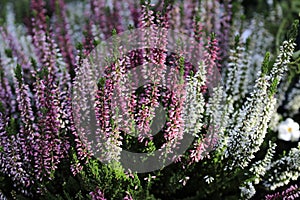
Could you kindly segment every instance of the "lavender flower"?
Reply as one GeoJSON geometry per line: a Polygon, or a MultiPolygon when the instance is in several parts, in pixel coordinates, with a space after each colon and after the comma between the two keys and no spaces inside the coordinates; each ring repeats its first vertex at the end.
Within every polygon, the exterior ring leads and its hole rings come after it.
{"type": "Polygon", "coordinates": [[[91,192],[89,193],[92,198],[92,200],[106,200],[106,197],[105,199],[104,195],[98,187],[97,187],[95,191],[93,192],[91,192]]]}
{"type": "Polygon", "coordinates": [[[290,186],[285,190],[281,192],[278,192],[274,194],[269,194],[265,196],[265,199],[267,200],[284,199],[288,199],[293,200],[299,198],[300,192],[298,186],[299,185],[292,185],[290,186]]]}

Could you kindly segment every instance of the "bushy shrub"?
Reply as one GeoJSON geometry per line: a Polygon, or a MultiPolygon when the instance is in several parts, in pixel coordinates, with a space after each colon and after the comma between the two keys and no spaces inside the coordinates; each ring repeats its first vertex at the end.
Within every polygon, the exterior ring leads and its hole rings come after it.
{"type": "Polygon", "coordinates": [[[0,34],[0,199],[250,199],[266,199],[297,198],[299,194],[298,183],[300,174],[299,111],[299,51],[298,22],[292,14],[285,15],[287,9],[295,13],[299,11],[299,4],[294,2],[260,1],[258,12],[254,12],[252,7],[245,7],[245,1],[218,0],[186,1],[114,1],[90,0],[81,2],[57,0],[31,0],[28,5],[25,0],[19,5],[5,4],[5,19],[1,20],[0,34]],[[23,12],[19,10],[21,5],[27,5],[23,12]],[[16,23],[14,8],[18,8],[16,23]]]}

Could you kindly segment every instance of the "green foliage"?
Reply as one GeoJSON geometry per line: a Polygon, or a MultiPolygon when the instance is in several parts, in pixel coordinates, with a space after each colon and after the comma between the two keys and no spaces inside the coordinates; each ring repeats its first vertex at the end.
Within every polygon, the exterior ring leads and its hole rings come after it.
{"type": "Polygon", "coordinates": [[[267,52],[263,61],[262,66],[262,74],[264,75],[268,74],[270,70],[270,65],[271,67],[270,62],[270,52],[267,52]]]}
{"type": "Polygon", "coordinates": [[[12,58],[13,56],[12,50],[10,49],[5,49],[5,53],[7,57],[12,58]]]}
{"type": "Polygon", "coordinates": [[[18,131],[18,121],[14,118],[10,118],[10,122],[6,127],[6,131],[8,135],[16,135],[18,131]]]}
{"type": "Polygon", "coordinates": [[[19,83],[20,86],[23,82],[22,68],[21,65],[17,64],[16,68],[15,69],[15,76],[17,80],[19,83]]]}
{"type": "Polygon", "coordinates": [[[184,57],[180,57],[179,60],[180,74],[180,83],[183,84],[184,80],[184,72],[185,58],[184,57]]]}
{"type": "MultiPolygon", "coordinates": [[[[10,4],[13,7],[16,14],[16,20],[18,23],[22,23],[24,19],[24,16],[28,16],[29,12],[29,10],[30,0],[21,0],[15,1],[5,0],[1,0],[0,3],[0,21],[3,21],[4,22],[6,17],[7,11],[6,7],[10,4]]],[[[0,23],[1,25],[1,22],[0,23]]]]}
{"type": "Polygon", "coordinates": [[[124,197],[127,191],[128,192],[137,199],[146,198],[143,193],[143,191],[136,173],[133,178],[125,174],[124,170],[117,164],[108,164],[110,165],[101,164],[98,160],[94,159],[89,159],[85,167],[84,166],[85,170],[81,171],[80,175],[77,177],[80,181],[80,187],[88,191],[94,191],[97,184],[108,199],[120,199],[124,197]]]}
{"type": "Polygon", "coordinates": [[[299,24],[299,20],[295,20],[292,25],[292,26],[289,30],[287,34],[287,37],[293,40],[294,41],[298,35],[299,24]]]}
{"type": "Polygon", "coordinates": [[[5,108],[2,102],[0,102],[0,111],[1,113],[5,113],[5,108]]]}

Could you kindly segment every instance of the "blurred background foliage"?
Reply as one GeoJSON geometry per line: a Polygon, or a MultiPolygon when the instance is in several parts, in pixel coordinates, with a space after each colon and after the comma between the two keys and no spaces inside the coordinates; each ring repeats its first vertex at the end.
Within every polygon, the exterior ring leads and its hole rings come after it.
{"type": "MultiPolygon", "coordinates": [[[[300,1],[298,0],[242,0],[242,5],[244,6],[246,15],[249,16],[256,12],[263,13],[267,15],[269,10],[270,5],[273,1],[273,6],[277,6],[279,4],[282,6],[284,15],[287,18],[289,18],[297,16],[300,11],[300,1]]],[[[9,0],[0,0],[0,18],[3,20],[5,17],[6,8],[7,3],[9,3],[13,4],[14,9],[15,9],[17,17],[17,21],[21,22],[23,18],[29,14],[29,8],[30,0],[19,0],[15,1],[9,0]]],[[[78,1],[80,0],[65,0],[65,2],[71,2],[78,1]]],[[[236,0],[232,0],[232,2],[238,1],[236,0]]],[[[83,0],[83,2],[85,1],[87,0],[83,0]]],[[[103,1],[107,1],[109,0],[105,0],[103,1]]]]}
{"type": "MultiPolygon", "coordinates": [[[[272,6],[278,8],[278,12],[281,12],[284,17],[283,19],[278,19],[278,24],[269,24],[269,28],[271,32],[277,37],[276,46],[280,44],[284,36],[284,34],[287,29],[289,25],[291,25],[294,19],[299,17],[300,9],[300,0],[241,0],[243,5],[246,18],[253,17],[253,15],[258,13],[266,16],[270,15],[270,10],[272,6]]],[[[26,23],[26,21],[30,15],[30,0],[19,0],[15,1],[9,0],[0,0],[0,24],[4,22],[6,14],[6,6],[8,3],[12,4],[16,14],[16,22],[21,23],[26,23]]],[[[79,0],[65,0],[65,2],[73,2],[79,0]]],[[[240,2],[240,0],[232,0],[232,2],[240,2]]],[[[86,1],[88,0],[83,0],[83,2],[86,1]]],[[[103,0],[108,1],[110,0],[103,0]]]]}

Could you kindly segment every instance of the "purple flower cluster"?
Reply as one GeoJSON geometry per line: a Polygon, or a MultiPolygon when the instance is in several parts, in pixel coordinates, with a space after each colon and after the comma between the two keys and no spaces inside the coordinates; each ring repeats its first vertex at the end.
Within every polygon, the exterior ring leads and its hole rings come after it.
{"type": "Polygon", "coordinates": [[[298,187],[298,185],[292,185],[285,190],[281,192],[278,192],[274,194],[270,194],[265,196],[265,199],[268,200],[284,199],[288,200],[292,200],[299,199],[300,195],[300,191],[298,187]]]}
{"type": "Polygon", "coordinates": [[[106,200],[106,197],[105,199],[104,195],[98,187],[97,187],[95,191],[91,192],[90,193],[91,198],[92,196],[92,200],[106,200]]]}
{"type": "MultiPolygon", "coordinates": [[[[74,42],[70,35],[72,31],[68,17],[65,3],[61,0],[53,0],[49,2],[50,10],[46,10],[46,2],[42,0],[32,0],[30,4],[32,13],[31,22],[28,27],[28,32],[31,36],[34,51],[31,62],[28,56],[24,54],[22,47],[19,43],[18,35],[12,34],[3,26],[0,30],[3,38],[12,51],[12,56],[17,58],[16,79],[9,80],[7,76],[10,71],[5,65],[9,57],[5,57],[6,60],[1,60],[1,80],[0,95],[1,109],[1,172],[11,177],[16,186],[21,185],[22,190],[28,192],[33,185],[53,178],[61,160],[67,158],[71,143],[75,144],[74,148],[80,161],[72,164],[71,169],[75,176],[82,168],[80,162],[91,156],[88,150],[93,142],[88,140],[90,133],[84,133],[75,128],[76,120],[72,117],[72,112],[84,113],[83,119],[89,114],[88,108],[82,107],[78,110],[72,106],[72,98],[71,94],[72,88],[71,83],[74,73],[88,73],[89,65],[83,57],[89,53],[94,46],[95,30],[103,32],[96,37],[109,38],[114,28],[118,34],[126,29],[119,10],[123,9],[120,1],[113,1],[113,9],[111,13],[106,11],[106,6],[103,1],[90,1],[91,19],[84,28],[83,49],[82,55],[79,49],[76,53],[74,42]],[[54,13],[52,19],[46,15],[50,12],[54,13]],[[8,134],[7,129],[12,129],[8,134]],[[10,121],[16,121],[15,125],[10,121]],[[17,126],[13,130],[11,126],[17,126]]],[[[96,101],[96,115],[98,128],[95,133],[101,138],[115,138],[116,142],[123,139],[120,135],[121,128],[113,125],[111,120],[112,106],[110,102],[122,102],[121,106],[123,115],[118,120],[131,117],[135,119],[139,133],[138,140],[147,144],[146,138],[154,139],[147,134],[150,130],[151,120],[155,114],[155,110],[161,102],[166,109],[168,117],[163,133],[165,141],[170,151],[177,146],[182,138],[183,120],[181,114],[183,109],[184,95],[184,85],[174,85],[173,91],[163,91],[158,82],[153,85],[144,85],[144,94],[134,94],[130,96],[124,97],[126,101],[118,99],[112,94],[115,89],[117,94],[121,94],[126,87],[116,84],[128,70],[151,63],[156,65],[155,72],[155,77],[163,77],[167,72],[167,64],[174,66],[168,73],[169,77],[183,69],[185,77],[189,75],[194,66],[187,62],[180,66],[177,55],[166,55],[167,28],[183,29],[187,34],[195,37],[200,44],[195,45],[194,53],[199,54],[205,49],[205,62],[209,71],[213,66],[218,65],[219,57],[218,39],[207,37],[203,33],[211,28],[219,29],[213,23],[205,31],[201,21],[195,22],[193,17],[197,6],[193,0],[183,5],[190,11],[184,18],[179,27],[175,16],[178,10],[167,7],[163,8],[162,4],[156,5],[158,10],[167,10],[161,15],[155,14],[147,3],[140,9],[133,1],[127,5],[135,27],[157,29],[158,23],[163,31],[160,36],[150,34],[146,31],[142,36],[149,45],[158,45],[160,49],[154,48],[132,51],[113,65],[107,66],[106,71],[114,73],[107,73],[103,85],[95,95],[96,101]],[[103,136],[100,130],[105,130],[103,136]]],[[[150,70],[141,70],[142,76],[154,76],[150,70]]],[[[167,86],[176,80],[166,78],[167,86]]],[[[80,92],[87,95],[89,90],[84,88],[80,92]]],[[[139,79],[141,74],[136,73],[132,75],[139,79]]],[[[42,183],[36,189],[41,192],[42,183]]],[[[218,16],[211,13],[210,17],[214,18],[218,16]]],[[[88,78],[82,81],[91,82],[88,78]]],[[[135,87],[134,82],[131,88],[135,87]]],[[[80,83],[75,81],[75,85],[80,83]]]]}
{"type": "MultiPolygon", "coordinates": [[[[55,180],[59,169],[63,168],[76,178],[85,176],[87,165],[95,157],[110,161],[118,161],[123,147],[137,148],[138,151],[159,150],[161,159],[177,150],[182,143],[186,132],[196,138],[184,155],[174,156],[168,159],[179,162],[180,167],[192,168],[202,160],[210,157],[210,152],[218,143],[218,138],[208,133],[216,132],[211,114],[220,107],[223,100],[223,90],[221,86],[214,91],[209,91],[226,63],[230,66],[230,42],[233,37],[232,24],[232,0],[194,1],[158,1],[154,6],[147,0],[141,6],[133,0],[119,1],[120,0],[107,1],[89,0],[87,5],[82,6],[82,16],[77,16],[63,0],[30,0],[30,23],[20,31],[11,32],[13,24],[0,26],[0,43],[5,46],[5,55],[0,54],[0,173],[13,182],[13,188],[28,196],[42,195],[48,192],[47,184],[55,180]],[[116,47],[111,43],[112,51],[108,50],[107,55],[100,55],[100,59],[107,60],[101,68],[101,80],[94,80],[100,74],[88,58],[93,57],[95,62],[100,62],[94,51],[101,42],[118,39],[117,35],[135,29],[142,30],[136,35],[129,35],[127,39],[129,44],[140,40],[145,48],[127,49],[126,45],[116,47]],[[163,123],[156,135],[150,131],[155,130],[154,118],[162,116],[156,112],[165,112],[163,123]],[[185,35],[191,41],[170,40],[170,30],[179,35],[185,35]],[[209,105],[210,92],[219,95],[213,106],[209,105]],[[196,103],[187,106],[185,101],[196,96],[196,103]],[[80,37],[76,37],[77,21],[80,26],[80,37]],[[185,127],[186,120],[190,120],[193,127],[185,127]],[[136,135],[135,141],[128,141],[132,138],[129,132],[136,135]],[[170,47],[177,50],[168,52],[170,47]],[[191,89],[187,95],[186,87],[191,89]]],[[[235,111],[240,105],[233,104],[237,99],[230,97],[238,94],[241,81],[232,82],[237,76],[241,79],[251,72],[239,76],[237,70],[232,73],[228,67],[228,84],[224,96],[228,95],[226,111],[219,113],[225,116],[222,120],[222,130],[230,140],[232,128],[242,126],[247,123],[235,121],[239,113],[235,111]]],[[[97,174],[95,183],[87,194],[93,200],[103,199],[110,194],[98,183],[108,177],[97,174]]],[[[284,192],[266,196],[267,200],[289,195],[295,199],[299,194],[297,186],[292,186],[284,192]]],[[[252,109],[256,105],[254,100],[244,107],[249,110],[249,120],[253,114],[252,109]]],[[[205,175],[207,184],[214,184],[214,180],[220,178],[205,175]]],[[[124,190],[126,194],[125,199],[133,199],[134,194],[124,190]]],[[[183,186],[188,185],[190,176],[185,176],[183,186]]],[[[236,62],[236,69],[238,64],[242,65],[247,62],[236,62]]],[[[224,149],[228,145],[223,137],[224,149]]],[[[214,159],[215,165],[219,164],[219,159],[214,159]]],[[[261,118],[255,118],[258,124],[261,118]]],[[[237,60],[243,56],[236,55],[237,60]]]]}

